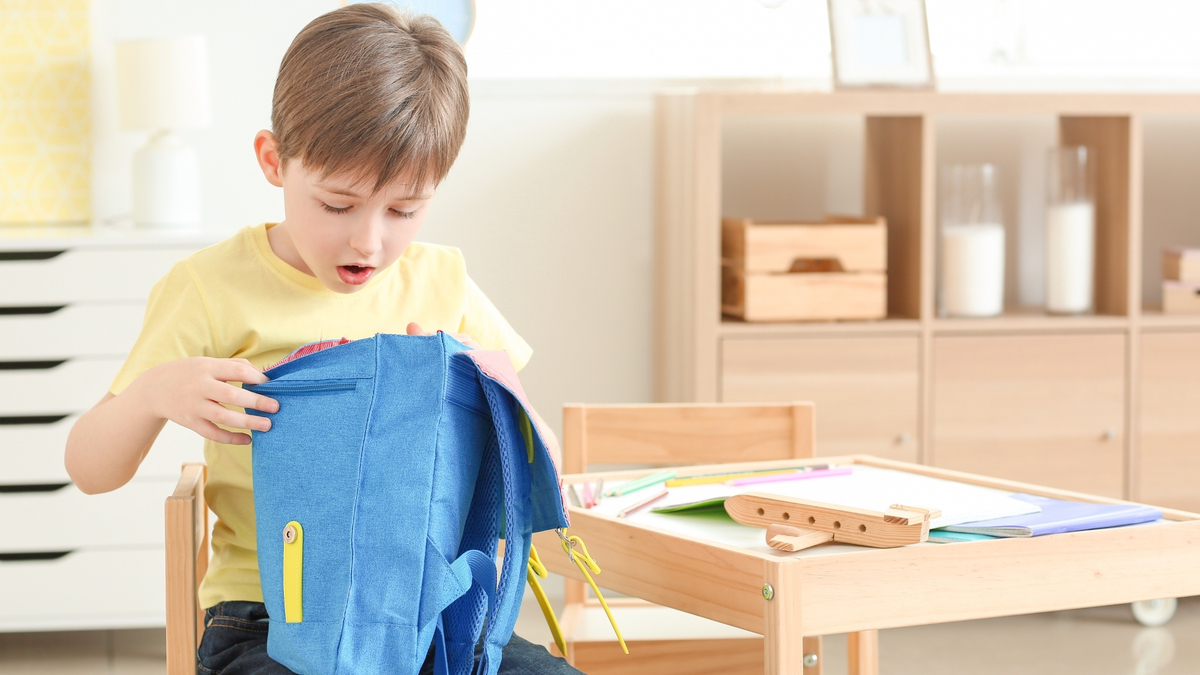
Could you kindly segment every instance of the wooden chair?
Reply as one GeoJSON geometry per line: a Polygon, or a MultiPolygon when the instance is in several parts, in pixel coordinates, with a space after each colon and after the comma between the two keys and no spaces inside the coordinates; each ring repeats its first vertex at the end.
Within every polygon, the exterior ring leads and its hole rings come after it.
{"type": "MultiPolygon", "coordinates": [[[[565,474],[583,473],[593,464],[628,464],[666,466],[812,458],[816,439],[813,403],[753,405],[719,404],[565,405],[563,415],[563,462],[565,474]]],[[[610,598],[631,653],[625,656],[617,646],[598,603],[581,581],[566,579],[565,604],[561,622],[568,647],[567,659],[588,675],[614,675],[620,673],[647,675],[683,674],[760,675],[765,669],[762,637],[749,637],[744,631],[636,599],[610,598]],[[634,631],[649,622],[669,630],[656,630],[656,635],[639,640],[634,631]]],[[[877,632],[850,634],[850,675],[868,675],[874,669],[877,632]]],[[[821,643],[819,638],[804,638],[804,654],[816,655],[816,664],[805,668],[806,675],[821,675],[821,643]]],[[[595,551],[603,568],[603,551],[595,551]]]]}
{"type": "Polygon", "coordinates": [[[201,463],[190,463],[183,466],[181,476],[173,493],[165,501],[166,592],[166,631],[167,675],[196,675],[196,650],[204,630],[203,610],[199,605],[197,594],[198,587],[206,572],[209,558],[209,540],[208,511],[204,497],[206,466],[201,463]]]}

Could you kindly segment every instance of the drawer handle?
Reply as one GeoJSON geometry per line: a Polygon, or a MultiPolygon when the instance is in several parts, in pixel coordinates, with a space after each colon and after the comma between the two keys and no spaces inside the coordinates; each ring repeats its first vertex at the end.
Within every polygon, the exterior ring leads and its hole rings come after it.
{"type": "Polygon", "coordinates": [[[57,560],[65,557],[73,552],[73,550],[68,550],[64,551],[34,552],[6,553],[0,553],[0,562],[28,562],[57,560]]]}
{"type": "Polygon", "coordinates": [[[65,253],[65,249],[61,250],[41,250],[19,251],[4,251],[0,252],[0,262],[25,261],[41,261],[53,259],[65,253]]]}
{"type": "Polygon", "coordinates": [[[69,482],[63,482],[61,483],[25,484],[0,484],[0,494],[39,493],[52,493],[67,487],[72,484],[69,482]]]}
{"type": "Polygon", "coordinates": [[[53,314],[64,309],[67,305],[48,305],[44,306],[0,306],[0,316],[27,315],[46,315],[53,314]]]}
{"type": "Polygon", "coordinates": [[[52,369],[65,363],[69,359],[61,359],[57,360],[0,361],[0,371],[7,370],[47,370],[52,369]]]}
{"type": "Polygon", "coordinates": [[[56,423],[67,418],[70,414],[58,414],[54,415],[28,415],[6,416],[0,416],[0,426],[21,425],[47,425],[56,423]]]}

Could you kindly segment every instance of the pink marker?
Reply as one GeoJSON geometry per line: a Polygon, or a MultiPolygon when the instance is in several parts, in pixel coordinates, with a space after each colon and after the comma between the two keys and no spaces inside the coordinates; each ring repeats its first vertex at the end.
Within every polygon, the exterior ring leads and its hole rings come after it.
{"type": "Polygon", "coordinates": [[[583,499],[585,508],[591,509],[596,505],[593,497],[591,486],[588,482],[582,483],[583,489],[583,499]]]}
{"type": "Polygon", "coordinates": [[[852,473],[852,468],[847,466],[819,470],[805,471],[798,471],[793,473],[740,478],[725,482],[728,486],[743,486],[778,482],[802,480],[835,476],[848,475],[852,473]]]}

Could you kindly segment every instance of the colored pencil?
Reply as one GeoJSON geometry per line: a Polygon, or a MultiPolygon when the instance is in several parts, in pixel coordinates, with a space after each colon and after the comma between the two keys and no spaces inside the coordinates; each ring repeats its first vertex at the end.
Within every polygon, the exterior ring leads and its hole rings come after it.
{"type": "Polygon", "coordinates": [[[743,478],[731,480],[727,484],[734,486],[743,486],[778,482],[791,481],[847,475],[852,473],[852,467],[847,466],[843,467],[832,467],[828,469],[809,471],[799,471],[789,474],[743,478]]]}
{"type": "Polygon", "coordinates": [[[589,509],[595,506],[595,502],[592,493],[591,484],[585,481],[582,485],[584,503],[585,507],[589,509]]]}
{"type": "Polygon", "coordinates": [[[662,491],[646,499],[636,503],[618,512],[616,517],[623,518],[646,507],[663,498],[670,493],[665,487],[662,491]]]}
{"type": "Polygon", "coordinates": [[[781,469],[746,472],[711,474],[678,478],[666,481],[666,487],[670,488],[721,483],[735,479],[748,477],[794,473],[798,469],[790,468],[788,469],[781,469]]]}
{"type": "Polygon", "coordinates": [[[676,475],[675,471],[661,471],[624,483],[617,487],[607,491],[606,496],[613,497],[631,493],[674,478],[676,475]]]}
{"type": "Polygon", "coordinates": [[[569,500],[574,506],[582,508],[583,504],[579,497],[575,484],[568,484],[565,491],[569,500]]]}

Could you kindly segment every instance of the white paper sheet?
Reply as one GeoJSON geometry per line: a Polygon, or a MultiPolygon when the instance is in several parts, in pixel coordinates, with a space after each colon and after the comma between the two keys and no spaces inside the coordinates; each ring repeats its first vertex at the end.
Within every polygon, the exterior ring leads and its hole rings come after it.
{"type": "MultiPolygon", "coordinates": [[[[941,527],[969,522],[1039,512],[1036,506],[1010,497],[1011,492],[888,469],[854,464],[851,475],[766,483],[738,487],[716,484],[671,488],[667,497],[653,504],[652,509],[751,492],[763,492],[813,500],[835,505],[879,511],[883,511],[893,504],[942,509],[942,516],[931,522],[931,527],[941,527]]],[[[620,497],[605,497],[595,509],[601,513],[614,516],[621,510],[652,495],[662,487],[654,486],[620,497]]],[[[664,522],[658,518],[687,517],[664,514],[653,514],[659,527],[664,522]]],[[[628,516],[635,519],[648,513],[647,509],[628,516]]],[[[606,489],[618,487],[619,483],[605,484],[606,489]]]]}

